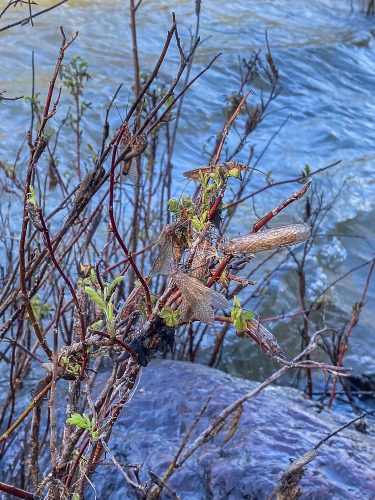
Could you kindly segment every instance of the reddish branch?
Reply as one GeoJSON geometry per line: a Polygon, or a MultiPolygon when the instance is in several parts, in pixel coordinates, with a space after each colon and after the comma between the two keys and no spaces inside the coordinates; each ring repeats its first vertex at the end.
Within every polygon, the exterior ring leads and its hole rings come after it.
{"type": "MultiPolygon", "coordinates": [[[[274,187],[291,183],[304,181],[306,177],[304,175],[300,175],[300,176],[266,185],[259,189],[225,206],[226,211],[227,210],[237,206],[238,205],[262,192],[274,187]]],[[[318,169],[309,173],[309,177],[316,175],[336,166],[340,164],[342,160],[338,160],[333,163],[326,166],[318,169]]]]}
{"type": "MultiPolygon", "coordinates": [[[[174,34],[176,30],[176,22],[173,18],[173,24],[167,35],[163,48],[152,73],[126,115],[125,122],[128,122],[147,91],[155,79],[164,60],[174,34]]],[[[74,210],[73,216],[69,218],[67,222],[52,243],[55,249],[61,241],[68,230],[79,216],[83,208],[78,210],[74,210]]],[[[26,274],[26,279],[29,279],[45,258],[48,253],[43,250],[32,263],[26,274]]],[[[117,133],[115,136],[103,151],[97,162],[97,168],[101,167],[109,154],[117,138],[117,133]]],[[[7,308],[15,302],[20,290],[15,290],[9,297],[7,301],[1,303],[0,308],[0,314],[3,314],[7,308]]],[[[18,315],[20,311],[18,309],[13,315],[11,319],[7,321],[1,331],[5,334],[12,322],[18,315]]],[[[95,188],[92,194],[94,195],[99,188],[108,180],[110,174],[106,174],[101,181],[95,188]]],[[[120,156],[116,164],[120,162],[122,158],[120,156]]],[[[71,43],[76,38],[74,37],[67,45],[71,43]]],[[[126,150],[122,153],[125,157],[126,150]]],[[[22,283],[20,289],[22,290],[22,283]]],[[[51,81],[52,84],[56,83],[51,81]]]]}
{"type": "Polygon", "coordinates": [[[275,209],[271,211],[261,219],[254,224],[251,232],[256,233],[274,217],[290,204],[299,199],[303,196],[309,188],[311,184],[312,180],[309,180],[303,188],[294,193],[288,198],[284,201],[275,209]]]}
{"type": "Polygon", "coordinates": [[[17,487],[1,482],[0,483],[0,490],[5,492],[15,497],[23,499],[28,499],[32,500],[38,498],[32,493],[17,487]]]}
{"type": "Polygon", "coordinates": [[[226,186],[224,185],[219,195],[215,201],[210,209],[208,217],[208,220],[212,221],[213,218],[214,220],[215,215],[221,204],[225,193],[226,186]]]}
{"type": "Polygon", "coordinates": [[[115,174],[116,156],[119,144],[127,126],[124,124],[121,128],[117,136],[117,138],[113,147],[112,158],[110,170],[110,179],[109,202],[109,216],[111,225],[111,229],[115,237],[125,254],[135,274],[139,280],[145,292],[147,314],[151,315],[152,312],[151,299],[149,288],[144,278],[136,265],[131,253],[128,249],[120,235],[117,226],[114,215],[114,192],[115,174]]]}
{"type": "MultiPolygon", "coordinates": [[[[129,397],[130,393],[134,387],[140,368],[138,364],[131,360],[127,368],[128,377],[128,381],[122,396],[119,401],[113,404],[113,406],[106,411],[105,416],[109,418],[105,426],[106,431],[105,436],[101,438],[106,442],[109,440],[113,426],[120,415],[129,397]]],[[[94,445],[94,446],[91,454],[84,469],[81,474],[81,478],[76,489],[80,490],[82,492],[86,477],[97,465],[103,450],[103,444],[99,442],[94,445]]],[[[90,440],[87,438],[82,446],[78,457],[75,457],[72,467],[66,482],[66,486],[69,487],[80,462],[82,456],[90,440]]]]}
{"type": "MultiPolygon", "coordinates": [[[[373,259],[369,270],[367,275],[366,280],[361,297],[360,301],[354,304],[353,308],[350,322],[340,346],[339,356],[338,357],[337,366],[342,367],[343,365],[343,359],[348,348],[349,340],[352,331],[357,324],[363,307],[365,303],[366,296],[371,279],[372,274],[375,266],[375,259],[373,259]]],[[[336,375],[333,379],[329,402],[328,407],[331,408],[335,397],[336,388],[338,379],[336,375]]]]}
{"type": "Polygon", "coordinates": [[[213,164],[217,164],[220,158],[221,153],[226,139],[229,133],[230,128],[236,119],[252,90],[251,89],[243,96],[234,112],[232,114],[230,118],[225,125],[222,132],[220,142],[217,147],[216,151],[213,158],[213,164]]]}
{"type": "Polygon", "coordinates": [[[31,181],[36,164],[46,145],[46,142],[43,136],[44,129],[48,121],[56,112],[59,96],[56,101],[51,110],[50,110],[52,98],[57,78],[64,56],[65,52],[78,35],[78,33],[71,39],[67,42],[64,30],[60,28],[62,37],[62,41],[55,67],[49,87],[43,112],[43,116],[37,136],[33,144],[31,130],[28,135],[28,139],[30,150],[30,158],[25,183],[23,205],[23,215],[20,239],[19,252],[20,284],[28,315],[29,320],[41,345],[50,360],[52,357],[52,353],[45,340],[34,313],[29,297],[26,281],[26,254],[25,245],[27,229],[29,220],[27,211],[28,199],[30,191],[31,181]]]}
{"type": "Polygon", "coordinates": [[[73,299],[75,305],[77,309],[80,322],[80,336],[83,348],[83,362],[81,368],[81,377],[83,377],[87,364],[88,360],[87,353],[87,349],[85,348],[86,326],[85,321],[84,314],[82,310],[81,305],[75,292],[74,288],[69,279],[66,275],[57,261],[54,252],[50,238],[49,234],[49,230],[46,224],[40,209],[37,209],[42,227],[44,239],[49,253],[52,261],[56,269],[59,273],[68,287],[73,299]]]}

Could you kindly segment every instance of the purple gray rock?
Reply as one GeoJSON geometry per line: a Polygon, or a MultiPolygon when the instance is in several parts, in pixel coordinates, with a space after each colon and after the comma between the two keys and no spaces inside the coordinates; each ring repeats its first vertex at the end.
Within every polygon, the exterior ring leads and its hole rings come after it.
{"type": "MultiPolygon", "coordinates": [[[[333,411],[318,413],[314,404],[304,398],[301,392],[291,388],[271,386],[245,404],[239,426],[233,437],[224,444],[225,429],[188,459],[184,466],[173,475],[168,483],[183,500],[267,499],[277,485],[281,474],[293,460],[310,449],[324,436],[351,419],[333,411]]],[[[147,468],[162,476],[179,446],[186,431],[208,398],[212,398],[206,413],[199,423],[192,437],[196,437],[219,411],[249,390],[257,386],[256,382],[236,378],[215,369],[191,363],[164,360],[151,363],[143,372],[139,386],[114,430],[109,445],[113,454],[120,463],[143,463],[141,476],[144,481],[149,479],[147,468]]],[[[354,499],[369,500],[375,498],[375,438],[372,428],[368,434],[360,433],[351,427],[346,429],[321,446],[316,459],[309,464],[301,481],[302,499],[337,500],[354,499]]],[[[115,467],[101,466],[91,479],[95,485],[97,498],[114,500],[137,498],[135,492],[128,487],[119,471],[115,467]]],[[[94,498],[92,489],[88,486],[86,498],[94,498]]],[[[162,498],[171,498],[167,492],[162,498]]]]}

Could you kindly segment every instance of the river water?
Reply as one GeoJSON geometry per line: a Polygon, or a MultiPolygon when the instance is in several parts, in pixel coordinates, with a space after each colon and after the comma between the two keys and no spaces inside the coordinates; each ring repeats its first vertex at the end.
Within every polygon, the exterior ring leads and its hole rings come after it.
{"type": "MultiPolygon", "coordinates": [[[[270,1],[238,0],[229,2],[204,0],[202,4],[201,36],[204,41],[195,59],[193,74],[205,66],[216,53],[223,53],[212,69],[195,84],[189,93],[174,158],[177,173],[205,163],[215,135],[222,126],[224,96],[238,89],[238,56],[249,57],[252,51],[265,48],[265,30],[267,30],[272,53],[280,71],[282,91],[272,106],[268,115],[251,137],[259,156],[272,135],[287,121],[271,143],[259,162],[258,168],[272,172],[272,179],[278,181],[298,175],[307,163],[312,170],[342,159],[341,165],[314,178],[315,185],[324,190],[327,200],[334,196],[345,179],[345,185],[322,229],[319,244],[309,260],[308,297],[313,299],[335,278],[369,259],[374,254],[375,108],[375,29],[374,18],[367,18],[356,3],[342,0],[278,0],[270,1]]],[[[60,40],[58,26],[63,25],[67,34],[81,32],[68,55],[82,55],[89,63],[89,72],[92,78],[88,83],[86,97],[93,104],[85,119],[90,125],[90,142],[95,145],[102,131],[104,109],[120,82],[126,82],[118,100],[119,113],[124,112],[133,76],[127,0],[71,0],[66,4],[35,20],[35,26],[16,27],[0,34],[0,90],[7,89],[7,96],[31,95],[31,53],[35,54],[36,86],[43,94],[50,78],[60,40]]],[[[181,35],[186,47],[195,22],[194,2],[190,0],[166,1],[144,0],[137,18],[141,66],[147,70],[152,68],[171,22],[171,10],[176,13],[181,35]]],[[[367,304],[352,337],[346,362],[360,372],[373,369],[373,353],[375,349],[374,316],[375,285],[369,287],[367,304]]],[[[22,142],[29,124],[28,103],[20,101],[0,103],[0,159],[11,159],[22,142]]],[[[296,298],[296,278],[289,263],[274,278],[258,312],[266,317],[300,307],[296,298]]],[[[259,355],[258,350],[230,338],[221,367],[250,378],[262,377],[272,369],[268,360],[259,355]]],[[[341,281],[331,294],[339,319],[349,319],[353,302],[359,300],[367,271],[365,267],[341,281]]],[[[292,353],[298,348],[298,321],[269,324],[283,346],[292,353]]],[[[257,211],[264,214],[295,190],[294,185],[285,185],[255,199],[257,211]]],[[[247,230],[255,220],[252,203],[248,202],[240,210],[241,220],[233,233],[247,230]]],[[[178,64],[178,56],[175,52],[168,59],[161,73],[166,80],[171,78],[178,64]]],[[[296,222],[301,209],[294,206],[282,213],[281,222],[296,222]]],[[[11,9],[6,24],[27,14],[25,9],[11,9]]],[[[174,186],[176,196],[187,186],[180,175],[174,186]]],[[[264,184],[264,178],[256,175],[251,186],[252,191],[264,184]]],[[[256,87],[250,101],[260,96],[256,87]]],[[[71,155],[67,147],[67,163],[71,155]]],[[[41,0],[42,6],[51,4],[41,0]]],[[[239,161],[248,159],[246,154],[239,161]]]]}

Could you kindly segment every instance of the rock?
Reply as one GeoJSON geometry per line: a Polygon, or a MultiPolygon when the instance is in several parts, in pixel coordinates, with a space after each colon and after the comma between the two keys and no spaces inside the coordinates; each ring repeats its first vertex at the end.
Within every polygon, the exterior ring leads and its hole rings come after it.
{"type": "MultiPolygon", "coordinates": [[[[313,403],[305,399],[301,392],[292,388],[271,386],[245,404],[237,431],[228,442],[224,442],[225,430],[195,453],[170,479],[169,484],[183,500],[228,499],[267,499],[277,485],[279,477],[294,459],[311,449],[321,438],[350,419],[328,409],[319,415],[313,403]]],[[[162,476],[179,446],[185,433],[208,398],[212,397],[208,408],[193,434],[192,439],[202,431],[219,411],[249,390],[256,387],[258,383],[232,377],[218,370],[191,363],[163,360],[153,361],[144,371],[137,391],[114,429],[109,445],[112,452],[120,463],[143,463],[141,475],[143,481],[148,480],[147,468],[162,476]]],[[[319,448],[317,458],[309,463],[300,484],[303,499],[327,499],[331,500],[358,499],[365,500],[375,498],[375,435],[360,433],[348,427],[319,448]]],[[[129,489],[122,475],[115,467],[101,466],[91,479],[95,485],[97,498],[115,500],[137,498],[133,490],[129,489]]],[[[87,498],[94,498],[93,489],[87,488],[87,498]]],[[[167,492],[162,498],[171,498],[167,492]]]]}
{"type": "Polygon", "coordinates": [[[369,397],[373,397],[375,390],[375,373],[367,373],[359,374],[354,374],[348,377],[348,381],[350,385],[350,388],[354,391],[362,391],[369,394],[364,394],[364,397],[368,396],[369,397]]]}

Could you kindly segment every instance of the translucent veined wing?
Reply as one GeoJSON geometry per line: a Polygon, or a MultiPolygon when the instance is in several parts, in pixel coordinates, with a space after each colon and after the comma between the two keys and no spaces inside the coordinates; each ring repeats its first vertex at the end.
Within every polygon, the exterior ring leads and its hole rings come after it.
{"type": "Polygon", "coordinates": [[[303,242],[309,238],[311,234],[311,228],[304,224],[293,224],[265,230],[257,233],[253,233],[235,238],[219,246],[219,248],[222,252],[227,254],[248,253],[254,253],[284,247],[303,242]]]}
{"type": "Polygon", "coordinates": [[[130,183],[135,184],[138,182],[138,177],[137,162],[136,157],[140,156],[143,153],[147,146],[147,141],[146,137],[142,136],[137,136],[131,137],[129,132],[124,135],[122,142],[122,150],[130,144],[130,150],[126,155],[123,162],[123,173],[127,178],[130,183]]]}
{"type": "Polygon", "coordinates": [[[167,225],[164,227],[157,242],[159,246],[159,252],[158,256],[154,262],[151,269],[150,274],[152,277],[158,274],[167,275],[171,275],[172,270],[175,266],[176,261],[175,254],[175,246],[178,247],[178,242],[174,247],[174,239],[176,235],[177,230],[181,228],[185,224],[180,222],[182,221],[178,221],[167,225]]]}
{"type": "Polygon", "coordinates": [[[176,268],[173,272],[172,278],[181,293],[182,299],[181,309],[180,307],[182,321],[190,321],[194,319],[201,321],[208,324],[212,322],[214,317],[213,309],[225,309],[228,305],[227,299],[222,295],[206,286],[197,279],[188,275],[177,269],[176,268]]]}
{"type": "MultiPolygon", "coordinates": [[[[126,174],[128,181],[134,184],[136,184],[138,180],[137,163],[137,162],[136,157],[132,158],[127,166],[128,169],[126,174]]],[[[125,167],[124,169],[124,175],[125,173],[125,167]]]]}
{"type": "Polygon", "coordinates": [[[166,235],[162,233],[160,237],[158,242],[159,246],[159,253],[157,257],[152,266],[150,274],[152,277],[159,274],[164,275],[170,275],[174,262],[173,242],[171,237],[166,235]]]}
{"type": "Polygon", "coordinates": [[[192,261],[191,268],[191,273],[190,271],[191,276],[197,279],[202,282],[205,281],[206,276],[208,268],[208,263],[211,258],[216,255],[211,246],[207,240],[202,242],[202,243],[196,250],[192,261]]]}

